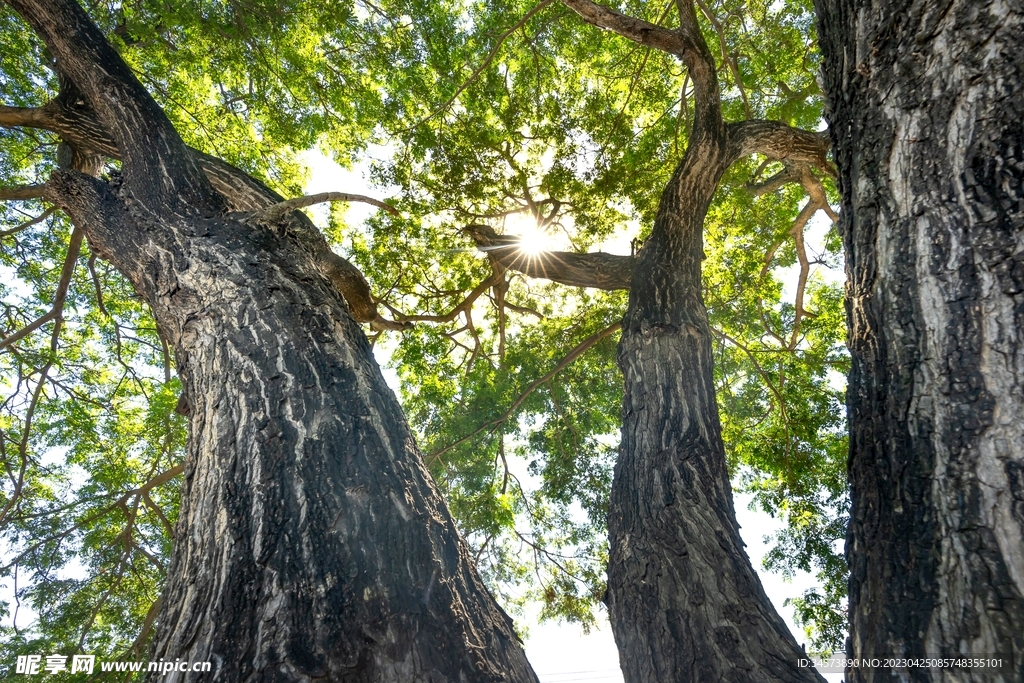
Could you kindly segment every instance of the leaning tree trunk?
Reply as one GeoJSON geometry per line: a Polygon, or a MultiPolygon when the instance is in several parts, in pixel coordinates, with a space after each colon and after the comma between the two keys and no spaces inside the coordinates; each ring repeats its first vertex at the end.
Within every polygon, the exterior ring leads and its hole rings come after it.
{"type": "Polygon", "coordinates": [[[317,273],[307,252],[287,233],[259,223],[166,214],[158,217],[135,207],[126,196],[83,176],[64,173],[51,180],[77,224],[84,226],[92,244],[133,281],[174,348],[191,415],[182,506],[153,659],[212,661],[215,681],[535,681],[508,620],[481,585],[451,519],[425,471],[394,395],[384,382],[363,333],[351,319],[338,293],[317,273]],[[82,207],[83,183],[91,184],[99,200],[82,207]]]}
{"type": "Polygon", "coordinates": [[[47,43],[61,70],[88,102],[123,158],[123,179],[99,180],[69,169],[52,174],[45,196],[65,210],[96,250],[130,279],[173,347],[191,415],[182,504],[168,580],[158,621],[153,659],[212,662],[212,674],[170,673],[160,681],[350,681],[355,682],[536,681],[509,620],[482,585],[450,516],[424,468],[397,401],[384,382],[366,340],[324,268],[323,239],[301,216],[227,210],[268,199],[251,178],[234,178],[243,197],[224,196],[231,183],[221,177],[217,194],[160,109],[73,0],[10,0],[47,43]]]}
{"type": "Polygon", "coordinates": [[[857,657],[1003,657],[1003,670],[966,669],[860,668],[847,672],[853,681],[899,680],[1024,681],[1024,126],[1024,10],[1019,0],[901,0],[818,0],[825,81],[843,198],[843,223],[848,269],[849,342],[853,359],[848,395],[851,440],[849,465],[853,507],[846,551],[850,565],[850,654],[857,657]]]}

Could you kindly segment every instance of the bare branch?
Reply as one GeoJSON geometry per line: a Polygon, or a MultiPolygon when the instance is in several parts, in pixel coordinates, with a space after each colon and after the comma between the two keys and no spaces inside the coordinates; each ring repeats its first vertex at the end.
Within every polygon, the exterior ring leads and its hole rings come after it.
{"type": "Polygon", "coordinates": [[[271,221],[279,218],[291,211],[321,203],[338,201],[345,202],[358,202],[370,204],[382,209],[395,216],[399,215],[398,210],[382,201],[362,195],[337,192],[325,192],[296,198],[280,202],[256,212],[255,216],[260,219],[271,221]]]}
{"type": "Polygon", "coordinates": [[[105,306],[104,297],[98,275],[95,269],[95,261],[97,257],[95,250],[91,251],[87,264],[91,279],[94,287],[98,310],[105,316],[111,316],[105,306]]]}
{"type": "Polygon", "coordinates": [[[701,32],[692,0],[676,0],[681,26],[675,30],[667,29],[588,0],[562,0],[563,4],[576,12],[588,23],[616,33],[642,45],[660,50],[680,57],[688,69],[695,88],[695,129],[710,132],[710,136],[697,138],[697,144],[709,143],[717,146],[723,122],[721,115],[721,99],[713,57],[701,32]]]}
{"type": "Polygon", "coordinates": [[[15,107],[0,105],[0,126],[5,127],[19,127],[46,128],[45,122],[50,118],[49,114],[44,107],[15,107]]]}
{"type": "Polygon", "coordinates": [[[461,438],[448,446],[426,456],[425,460],[426,464],[430,465],[446,453],[483,432],[489,430],[493,432],[496,428],[512,417],[525,400],[540,386],[549,381],[597,343],[620,329],[622,323],[616,322],[610,326],[592,335],[575,347],[559,361],[553,369],[530,384],[513,402],[506,412],[494,420],[485,424],[473,432],[461,438]]]}
{"type": "Polygon", "coordinates": [[[169,537],[173,542],[175,536],[173,527],[162,510],[152,499],[148,490],[142,492],[142,498],[144,503],[148,507],[157,515],[164,527],[169,537]]]}
{"type": "Polygon", "coordinates": [[[789,351],[795,350],[799,339],[799,335],[802,319],[808,314],[804,307],[804,297],[810,269],[810,263],[807,256],[804,235],[804,230],[811,217],[817,212],[820,207],[812,198],[800,212],[790,231],[794,239],[799,266],[798,282],[794,299],[795,312],[793,328],[788,346],[789,351]]]}
{"type": "Polygon", "coordinates": [[[434,322],[441,323],[450,322],[463,313],[471,309],[474,302],[484,293],[498,282],[503,274],[499,272],[494,272],[474,288],[466,298],[447,313],[436,315],[395,315],[403,322],[434,322]]]}
{"type": "Polygon", "coordinates": [[[184,464],[179,464],[154,477],[141,486],[125,492],[116,500],[97,511],[88,515],[63,531],[51,535],[39,540],[17,556],[7,564],[0,567],[0,571],[5,571],[17,564],[25,557],[29,555],[47,543],[64,538],[79,529],[118,508],[123,507],[134,497],[140,496],[182,474],[184,470],[184,464]]]}
{"type": "MultiPolygon", "coordinates": [[[[798,345],[802,319],[813,315],[804,308],[804,300],[811,263],[808,257],[804,237],[804,231],[811,218],[820,210],[824,210],[834,222],[838,217],[828,203],[827,197],[819,179],[812,172],[808,163],[796,163],[787,160],[782,171],[766,181],[747,187],[758,196],[774,191],[791,182],[800,182],[810,198],[798,215],[789,232],[793,236],[799,266],[798,278],[794,302],[795,312],[793,326],[788,342],[784,341],[768,324],[761,309],[761,317],[767,331],[790,351],[794,351],[798,345]]],[[[764,278],[777,249],[782,243],[777,243],[766,255],[760,277],[764,278]]]]}
{"type": "Polygon", "coordinates": [[[746,187],[756,198],[776,191],[785,185],[796,182],[800,182],[803,173],[797,164],[791,162],[785,161],[783,170],[777,174],[760,183],[748,183],[746,187]]]}
{"type": "Polygon", "coordinates": [[[370,323],[373,328],[378,330],[387,329],[407,329],[412,324],[398,323],[385,319],[379,313],[368,282],[362,272],[348,260],[332,251],[325,246],[324,250],[318,254],[314,253],[320,270],[336,289],[341,292],[349,306],[349,311],[355,321],[370,323]]]}
{"type": "Polygon", "coordinates": [[[157,598],[157,599],[151,606],[147,613],[139,635],[128,651],[129,654],[135,653],[132,656],[137,656],[149,633],[163,603],[163,594],[157,598]]]}
{"type": "MultiPolygon", "coordinates": [[[[51,320],[61,319],[68,289],[80,251],[82,241],[84,234],[82,230],[76,227],[73,231],[58,284],[55,292],[53,304],[50,311],[20,330],[0,340],[0,351],[24,338],[51,320]]],[[[54,336],[60,331],[55,329],[54,336]]]]}
{"type": "Polygon", "coordinates": [[[807,163],[834,176],[835,171],[828,159],[828,154],[831,144],[828,133],[802,130],[777,121],[753,120],[728,125],[730,163],[755,153],[762,154],[772,159],[807,163]]]}
{"type": "Polygon", "coordinates": [[[48,184],[39,184],[9,187],[0,187],[0,200],[26,200],[44,198],[48,197],[48,184]]]}
{"type": "Polygon", "coordinates": [[[688,41],[687,37],[676,31],[662,27],[644,20],[623,14],[606,6],[587,0],[562,0],[563,4],[574,11],[587,22],[599,28],[608,30],[642,45],[682,57],[689,50],[695,49],[694,45],[688,41]]]}
{"type": "Polygon", "coordinates": [[[56,211],[55,207],[50,207],[43,212],[42,214],[11,229],[0,231],[0,238],[7,237],[18,233],[28,228],[41,222],[50,216],[56,211]]]}
{"type": "Polygon", "coordinates": [[[45,314],[26,326],[15,332],[0,340],[0,351],[26,337],[52,320],[57,317],[57,311],[55,306],[45,314]]]}

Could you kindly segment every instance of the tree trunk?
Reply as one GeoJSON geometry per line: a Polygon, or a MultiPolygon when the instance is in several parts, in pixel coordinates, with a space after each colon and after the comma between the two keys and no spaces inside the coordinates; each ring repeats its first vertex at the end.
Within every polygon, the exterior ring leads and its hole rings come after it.
{"type": "Polygon", "coordinates": [[[821,680],[813,669],[798,666],[804,654],[767,598],[744,550],[734,510],[714,389],[711,334],[701,293],[702,227],[715,188],[734,155],[729,153],[728,132],[720,120],[700,129],[663,195],[652,234],[638,255],[619,350],[619,362],[625,382],[621,449],[614,473],[609,512],[610,551],[607,604],[626,682],[805,682],[821,680]]]}
{"type": "Polygon", "coordinates": [[[123,179],[99,180],[73,170],[56,170],[45,188],[47,198],[65,210],[96,250],[131,280],[174,350],[191,416],[182,503],[167,585],[157,623],[153,659],[212,662],[211,673],[172,672],[152,680],[246,681],[537,682],[510,622],[483,586],[446,508],[424,468],[400,408],[373,359],[369,345],[333,282],[324,238],[298,213],[263,219],[264,212],[239,212],[239,207],[273,202],[268,190],[231,168],[216,167],[218,194],[165,116],[74,0],[11,0],[12,5],[46,42],[62,73],[77,87],[122,158],[123,179]]]}
{"type": "Polygon", "coordinates": [[[932,656],[1003,657],[1003,670],[875,668],[850,669],[847,680],[1024,681],[1024,148],[1024,8],[1019,0],[969,0],[874,2],[867,0],[818,0],[825,82],[843,199],[843,225],[848,271],[849,344],[853,358],[848,394],[851,442],[849,467],[853,508],[846,549],[851,568],[849,653],[854,657],[932,656]]]}
{"type": "Polygon", "coordinates": [[[536,681],[511,626],[478,579],[449,514],[424,469],[395,397],[383,380],[364,335],[350,317],[339,294],[318,273],[311,257],[288,233],[299,221],[272,226],[192,215],[150,214],[116,189],[81,175],[63,171],[50,181],[64,205],[89,238],[133,283],[150,306],[174,350],[191,416],[182,506],[153,659],[212,661],[212,679],[173,672],[160,680],[305,681],[320,678],[343,681],[536,681]]]}

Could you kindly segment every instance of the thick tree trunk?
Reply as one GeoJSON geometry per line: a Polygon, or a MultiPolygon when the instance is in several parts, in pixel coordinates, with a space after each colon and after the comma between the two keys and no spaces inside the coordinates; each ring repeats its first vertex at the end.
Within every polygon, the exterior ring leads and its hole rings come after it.
{"type": "Polygon", "coordinates": [[[626,683],[669,682],[805,682],[821,680],[813,669],[799,668],[799,658],[805,657],[765,594],[743,548],[734,511],[715,396],[710,331],[701,292],[702,226],[719,178],[730,163],[726,129],[720,124],[700,133],[663,194],[653,233],[638,255],[618,353],[625,384],[621,449],[614,473],[609,515],[610,553],[607,602],[626,683]]]}
{"type": "Polygon", "coordinates": [[[826,89],[843,196],[843,226],[848,268],[849,342],[853,358],[848,395],[851,440],[850,469],[853,508],[846,552],[850,563],[850,648],[854,657],[955,656],[1004,658],[1001,669],[851,668],[848,681],[1024,681],[1024,127],[1024,8],[1019,0],[901,0],[818,0],[826,89]]]}
{"type": "Polygon", "coordinates": [[[273,226],[196,215],[152,214],[99,181],[66,171],[51,179],[54,192],[91,240],[130,279],[151,307],[174,349],[192,416],[182,506],[153,659],[212,661],[213,676],[172,673],[160,680],[269,681],[536,681],[510,623],[481,584],[445,506],[428,478],[394,395],[385,384],[364,335],[350,317],[338,292],[321,276],[309,254],[288,232],[302,227],[296,219],[273,226]]]}

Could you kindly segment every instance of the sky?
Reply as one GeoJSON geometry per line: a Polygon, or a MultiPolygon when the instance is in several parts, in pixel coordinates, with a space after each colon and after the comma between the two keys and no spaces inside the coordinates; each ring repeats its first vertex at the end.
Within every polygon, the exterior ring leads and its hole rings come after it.
{"type": "MultiPolygon", "coordinates": [[[[525,645],[527,654],[542,683],[573,683],[584,681],[599,683],[621,683],[623,679],[618,667],[618,656],[606,612],[601,612],[601,626],[585,635],[579,625],[552,622],[538,623],[535,616],[526,623],[529,633],[525,645]]],[[[754,568],[758,571],[764,590],[798,641],[807,646],[807,639],[793,621],[793,608],[783,605],[786,599],[800,596],[806,589],[819,584],[811,574],[795,575],[791,582],[762,568],[762,560],[771,547],[763,540],[783,527],[781,521],[750,507],[752,495],[735,495],[734,502],[743,540],[754,568]]],[[[306,194],[335,191],[362,194],[376,198],[384,198],[388,191],[372,187],[358,170],[343,169],[318,151],[312,150],[303,153],[302,161],[310,167],[311,175],[305,189],[306,194]]],[[[598,246],[600,250],[612,253],[630,254],[629,233],[624,233],[598,246]]],[[[810,248],[820,242],[829,225],[820,212],[807,231],[807,242],[810,248]]],[[[397,375],[387,367],[387,345],[377,344],[375,349],[386,380],[397,394],[399,388],[397,375]]],[[[364,204],[350,204],[346,214],[346,224],[356,225],[378,209],[364,204]]],[[[315,222],[326,221],[327,207],[322,205],[313,209],[315,222]]],[[[518,224],[508,231],[521,235],[529,231],[530,226],[518,224]]],[[[826,674],[828,683],[838,683],[843,680],[842,674],[826,674]]],[[[785,284],[788,278],[795,283],[797,266],[793,266],[792,278],[781,275],[785,284]]],[[[539,232],[531,241],[544,240],[544,234],[539,232]]],[[[567,248],[563,245],[551,244],[549,248],[567,248]]]]}

